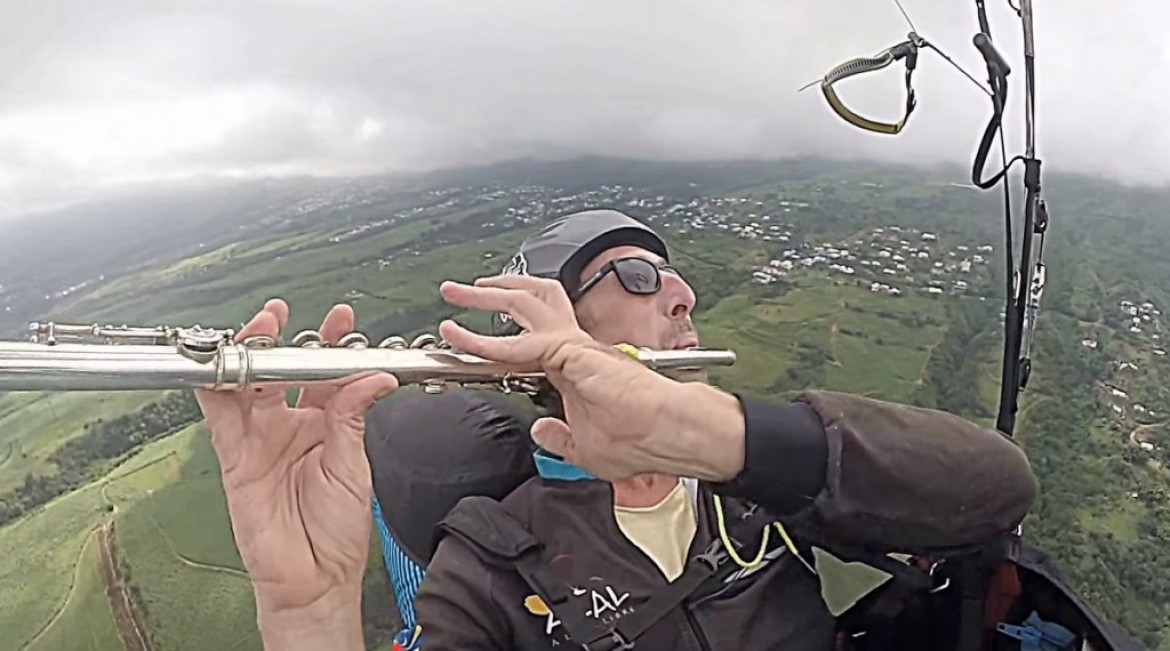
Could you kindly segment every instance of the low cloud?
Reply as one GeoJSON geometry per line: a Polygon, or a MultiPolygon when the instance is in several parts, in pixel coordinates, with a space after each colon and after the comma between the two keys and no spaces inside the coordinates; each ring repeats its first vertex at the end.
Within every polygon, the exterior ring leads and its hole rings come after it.
{"type": "MultiPolygon", "coordinates": [[[[0,8],[0,64],[7,72],[0,80],[0,213],[120,183],[206,174],[281,173],[348,174],[477,164],[524,156],[613,155],[674,160],[831,154],[908,162],[969,161],[990,111],[989,99],[933,51],[921,54],[915,80],[920,104],[903,134],[893,138],[859,131],[832,114],[818,88],[796,90],[847,58],[873,54],[905,38],[908,27],[894,3],[881,0],[809,0],[781,3],[770,0],[560,0],[402,0],[395,2],[311,0],[236,0],[230,3],[164,3],[131,0],[85,3],[44,0],[0,8]]],[[[1088,172],[1138,183],[1170,183],[1170,134],[1158,117],[1170,99],[1170,87],[1157,81],[1170,62],[1170,16],[1150,0],[1136,0],[1108,8],[1115,29],[1103,30],[1101,4],[1070,0],[1057,11],[1041,6],[1036,16],[1038,144],[1048,169],[1088,172]]],[[[985,76],[971,41],[976,25],[973,1],[903,1],[920,32],[980,79],[985,76]]],[[[900,117],[904,100],[901,68],[893,67],[841,83],[840,94],[860,113],[890,122],[900,117]]],[[[1008,136],[1011,149],[1022,149],[1024,80],[1019,23],[1005,2],[989,3],[995,42],[1013,64],[1008,136]]]]}

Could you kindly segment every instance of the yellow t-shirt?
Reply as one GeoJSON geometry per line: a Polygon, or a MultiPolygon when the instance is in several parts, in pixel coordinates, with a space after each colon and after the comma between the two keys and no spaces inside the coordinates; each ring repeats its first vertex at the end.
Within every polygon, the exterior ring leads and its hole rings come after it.
{"type": "Polygon", "coordinates": [[[615,515],[619,527],[629,540],[645,552],[658,566],[669,581],[674,581],[682,572],[686,562],[688,550],[697,529],[695,510],[690,493],[682,480],[661,502],[652,506],[638,508],[614,506],[615,515]]]}

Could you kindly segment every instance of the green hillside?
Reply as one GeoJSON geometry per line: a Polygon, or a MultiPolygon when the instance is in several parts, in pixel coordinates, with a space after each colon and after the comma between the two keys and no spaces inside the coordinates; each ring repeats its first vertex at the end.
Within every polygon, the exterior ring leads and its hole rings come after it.
{"type": "MultiPolygon", "coordinates": [[[[781,400],[804,388],[836,389],[945,409],[991,425],[997,405],[1003,283],[1001,198],[954,185],[964,172],[801,161],[702,167],[588,161],[564,166],[485,168],[439,185],[392,189],[370,181],[267,193],[234,221],[227,212],[205,217],[242,234],[178,252],[152,230],[132,263],[116,269],[106,253],[59,281],[61,288],[105,276],[20,317],[65,321],[238,327],[271,296],[286,298],[293,309],[289,333],[314,326],[334,301],[353,304],[360,330],[375,338],[433,331],[447,315],[483,327],[486,315],[462,315],[439,300],[437,282],[494,273],[533,227],[556,214],[584,206],[614,205],[651,220],[670,240],[676,263],[700,296],[696,318],[705,346],[736,349],[740,363],[712,374],[721,386],[781,400]]],[[[231,536],[216,461],[188,395],[178,392],[39,394],[13,392],[0,397],[0,626],[19,649],[117,649],[119,631],[144,638],[152,649],[259,649],[251,592],[231,536]],[[128,610],[113,609],[103,586],[101,536],[109,536],[128,610]]],[[[1153,649],[1170,650],[1170,390],[1170,364],[1162,348],[1170,282],[1170,225],[1156,206],[1170,205],[1170,194],[1053,175],[1046,188],[1055,215],[1049,250],[1049,283],[1039,329],[1036,368],[1016,431],[1042,482],[1042,498],[1026,527],[1030,540],[1052,553],[1093,603],[1153,649]]],[[[364,607],[369,648],[384,648],[397,622],[375,539],[364,607]]],[[[872,576],[835,573],[826,598],[839,608],[872,576]]],[[[54,288],[37,286],[38,295],[0,294],[0,306],[34,306],[54,288]]]]}

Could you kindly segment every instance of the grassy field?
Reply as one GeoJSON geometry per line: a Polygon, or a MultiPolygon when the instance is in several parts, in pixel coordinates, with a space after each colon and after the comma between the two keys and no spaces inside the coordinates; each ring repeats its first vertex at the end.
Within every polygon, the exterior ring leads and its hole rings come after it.
{"type": "Polygon", "coordinates": [[[26,647],[28,651],[104,651],[121,648],[121,641],[113,621],[111,611],[100,573],[97,535],[89,535],[86,540],[76,566],[73,585],[68,595],[68,602],[60,612],[59,617],[51,622],[34,642],[26,647]]]}
{"type": "Polygon", "coordinates": [[[186,258],[168,266],[127,275],[80,297],[74,305],[80,311],[125,299],[127,296],[147,294],[156,289],[181,283],[205,273],[211,268],[231,261],[242,262],[262,255],[293,250],[302,245],[325,237],[322,233],[312,231],[267,242],[235,242],[199,255],[186,258]]]}
{"type": "MultiPolygon", "coordinates": [[[[72,591],[79,557],[85,560],[84,547],[92,537],[92,532],[107,516],[99,484],[93,484],[51,502],[38,512],[0,529],[0,586],[0,630],[4,631],[5,644],[17,650],[31,640],[54,618],[72,591]]],[[[83,618],[77,623],[64,618],[55,625],[64,630],[87,630],[98,627],[92,620],[93,613],[101,611],[91,597],[102,596],[100,592],[89,591],[78,595],[84,596],[78,608],[68,611],[83,618]]]]}
{"type": "Polygon", "coordinates": [[[113,474],[107,494],[119,508],[117,519],[117,545],[128,569],[128,581],[137,588],[151,633],[163,649],[206,648],[241,649],[260,648],[255,629],[251,588],[233,544],[217,468],[204,427],[197,424],[147,447],[135,460],[113,474]]]}
{"type": "MultiPolygon", "coordinates": [[[[407,223],[370,236],[325,246],[297,247],[306,238],[318,237],[319,233],[300,234],[282,241],[292,249],[276,249],[271,242],[234,259],[230,267],[216,268],[226,263],[226,254],[210,255],[207,272],[183,275],[174,268],[187,268],[183,262],[141,286],[136,284],[93,300],[82,298],[60,310],[64,318],[103,322],[188,325],[198,323],[206,326],[236,327],[253,314],[271,297],[283,297],[293,308],[291,330],[315,327],[332,303],[356,301],[346,299],[347,292],[361,292],[359,318],[376,319],[387,311],[417,308],[438,301],[437,282],[448,277],[468,278],[498,270],[503,261],[484,257],[489,252],[511,250],[519,239],[510,233],[418,253],[412,243],[433,228],[427,220],[407,223]],[[378,263],[389,255],[395,256],[392,269],[378,263]],[[248,256],[257,258],[248,264],[248,256]]],[[[444,219],[455,222],[473,211],[462,211],[444,219]]]]}
{"type": "Polygon", "coordinates": [[[785,373],[794,366],[807,366],[799,357],[801,346],[824,351],[824,380],[819,385],[836,390],[854,392],[894,400],[909,400],[922,378],[931,347],[939,341],[943,331],[938,325],[909,329],[895,316],[913,313],[942,318],[941,302],[920,296],[891,296],[878,294],[852,284],[838,285],[824,277],[813,275],[796,279],[793,289],[774,299],[740,293],[724,298],[696,319],[705,347],[736,349],[738,360],[734,368],[717,370],[712,376],[723,386],[765,394],[784,393],[785,373]],[[892,312],[894,316],[883,316],[881,312],[892,312]]]}
{"type": "MultiPolygon", "coordinates": [[[[258,649],[261,645],[255,622],[255,610],[253,592],[233,540],[216,459],[203,426],[197,425],[156,444],[149,454],[143,452],[139,464],[145,469],[111,483],[109,494],[116,499],[125,499],[128,505],[118,517],[118,538],[120,550],[129,568],[131,582],[138,588],[151,632],[163,649],[258,649]]],[[[367,600],[389,612],[392,607],[380,554],[374,545],[370,558],[367,600]]]]}
{"type": "Polygon", "coordinates": [[[8,491],[22,483],[27,474],[43,474],[55,472],[55,467],[49,460],[50,455],[62,444],[83,433],[86,424],[97,419],[109,419],[134,410],[158,398],[160,394],[152,392],[35,393],[19,392],[0,396],[0,460],[0,492],[8,491]]]}
{"type": "MultiPolygon", "coordinates": [[[[251,592],[245,580],[238,576],[240,564],[233,545],[222,500],[222,489],[198,492],[199,486],[216,483],[219,470],[207,467],[209,444],[203,428],[194,426],[148,445],[103,479],[57,499],[30,516],[0,530],[0,609],[0,629],[20,647],[36,638],[34,649],[102,649],[119,648],[106,597],[100,584],[94,530],[111,517],[117,520],[117,542],[126,562],[133,570],[158,568],[160,572],[186,567],[170,546],[176,539],[178,552],[198,562],[229,565],[237,574],[225,589],[218,586],[225,574],[197,569],[189,584],[167,583],[172,596],[186,605],[169,611],[163,606],[151,609],[154,591],[144,590],[149,621],[162,620],[157,632],[165,633],[189,619],[190,609],[198,606],[218,610],[231,595],[231,585],[244,587],[234,591],[241,605],[224,611],[216,619],[220,622],[250,622],[251,592]],[[166,510],[168,523],[183,522],[169,529],[155,524],[152,495],[164,500],[177,500],[178,511],[166,510]],[[185,481],[184,468],[193,470],[193,481],[185,481]],[[116,506],[113,512],[106,511],[110,503],[116,506]]],[[[138,587],[155,585],[132,578],[138,587]]],[[[213,648],[236,648],[218,644],[213,648]]],[[[184,648],[171,644],[165,648],[184,648]]]]}

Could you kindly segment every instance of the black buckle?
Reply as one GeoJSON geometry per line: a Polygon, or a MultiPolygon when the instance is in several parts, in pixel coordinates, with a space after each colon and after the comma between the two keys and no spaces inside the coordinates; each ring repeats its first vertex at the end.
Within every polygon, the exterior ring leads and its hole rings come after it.
{"type": "Polygon", "coordinates": [[[635,647],[634,643],[625,639],[619,630],[614,630],[611,635],[611,641],[617,646],[609,647],[613,651],[626,651],[635,647]]]}
{"type": "Polygon", "coordinates": [[[728,553],[723,548],[721,540],[715,539],[704,552],[695,556],[692,560],[700,563],[704,565],[713,573],[719,568],[728,557],[728,553]]]}
{"type": "Polygon", "coordinates": [[[635,644],[627,639],[619,630],[616,629],[582,646],[587,651],[628,651],[635,648],[635,644]]]}

